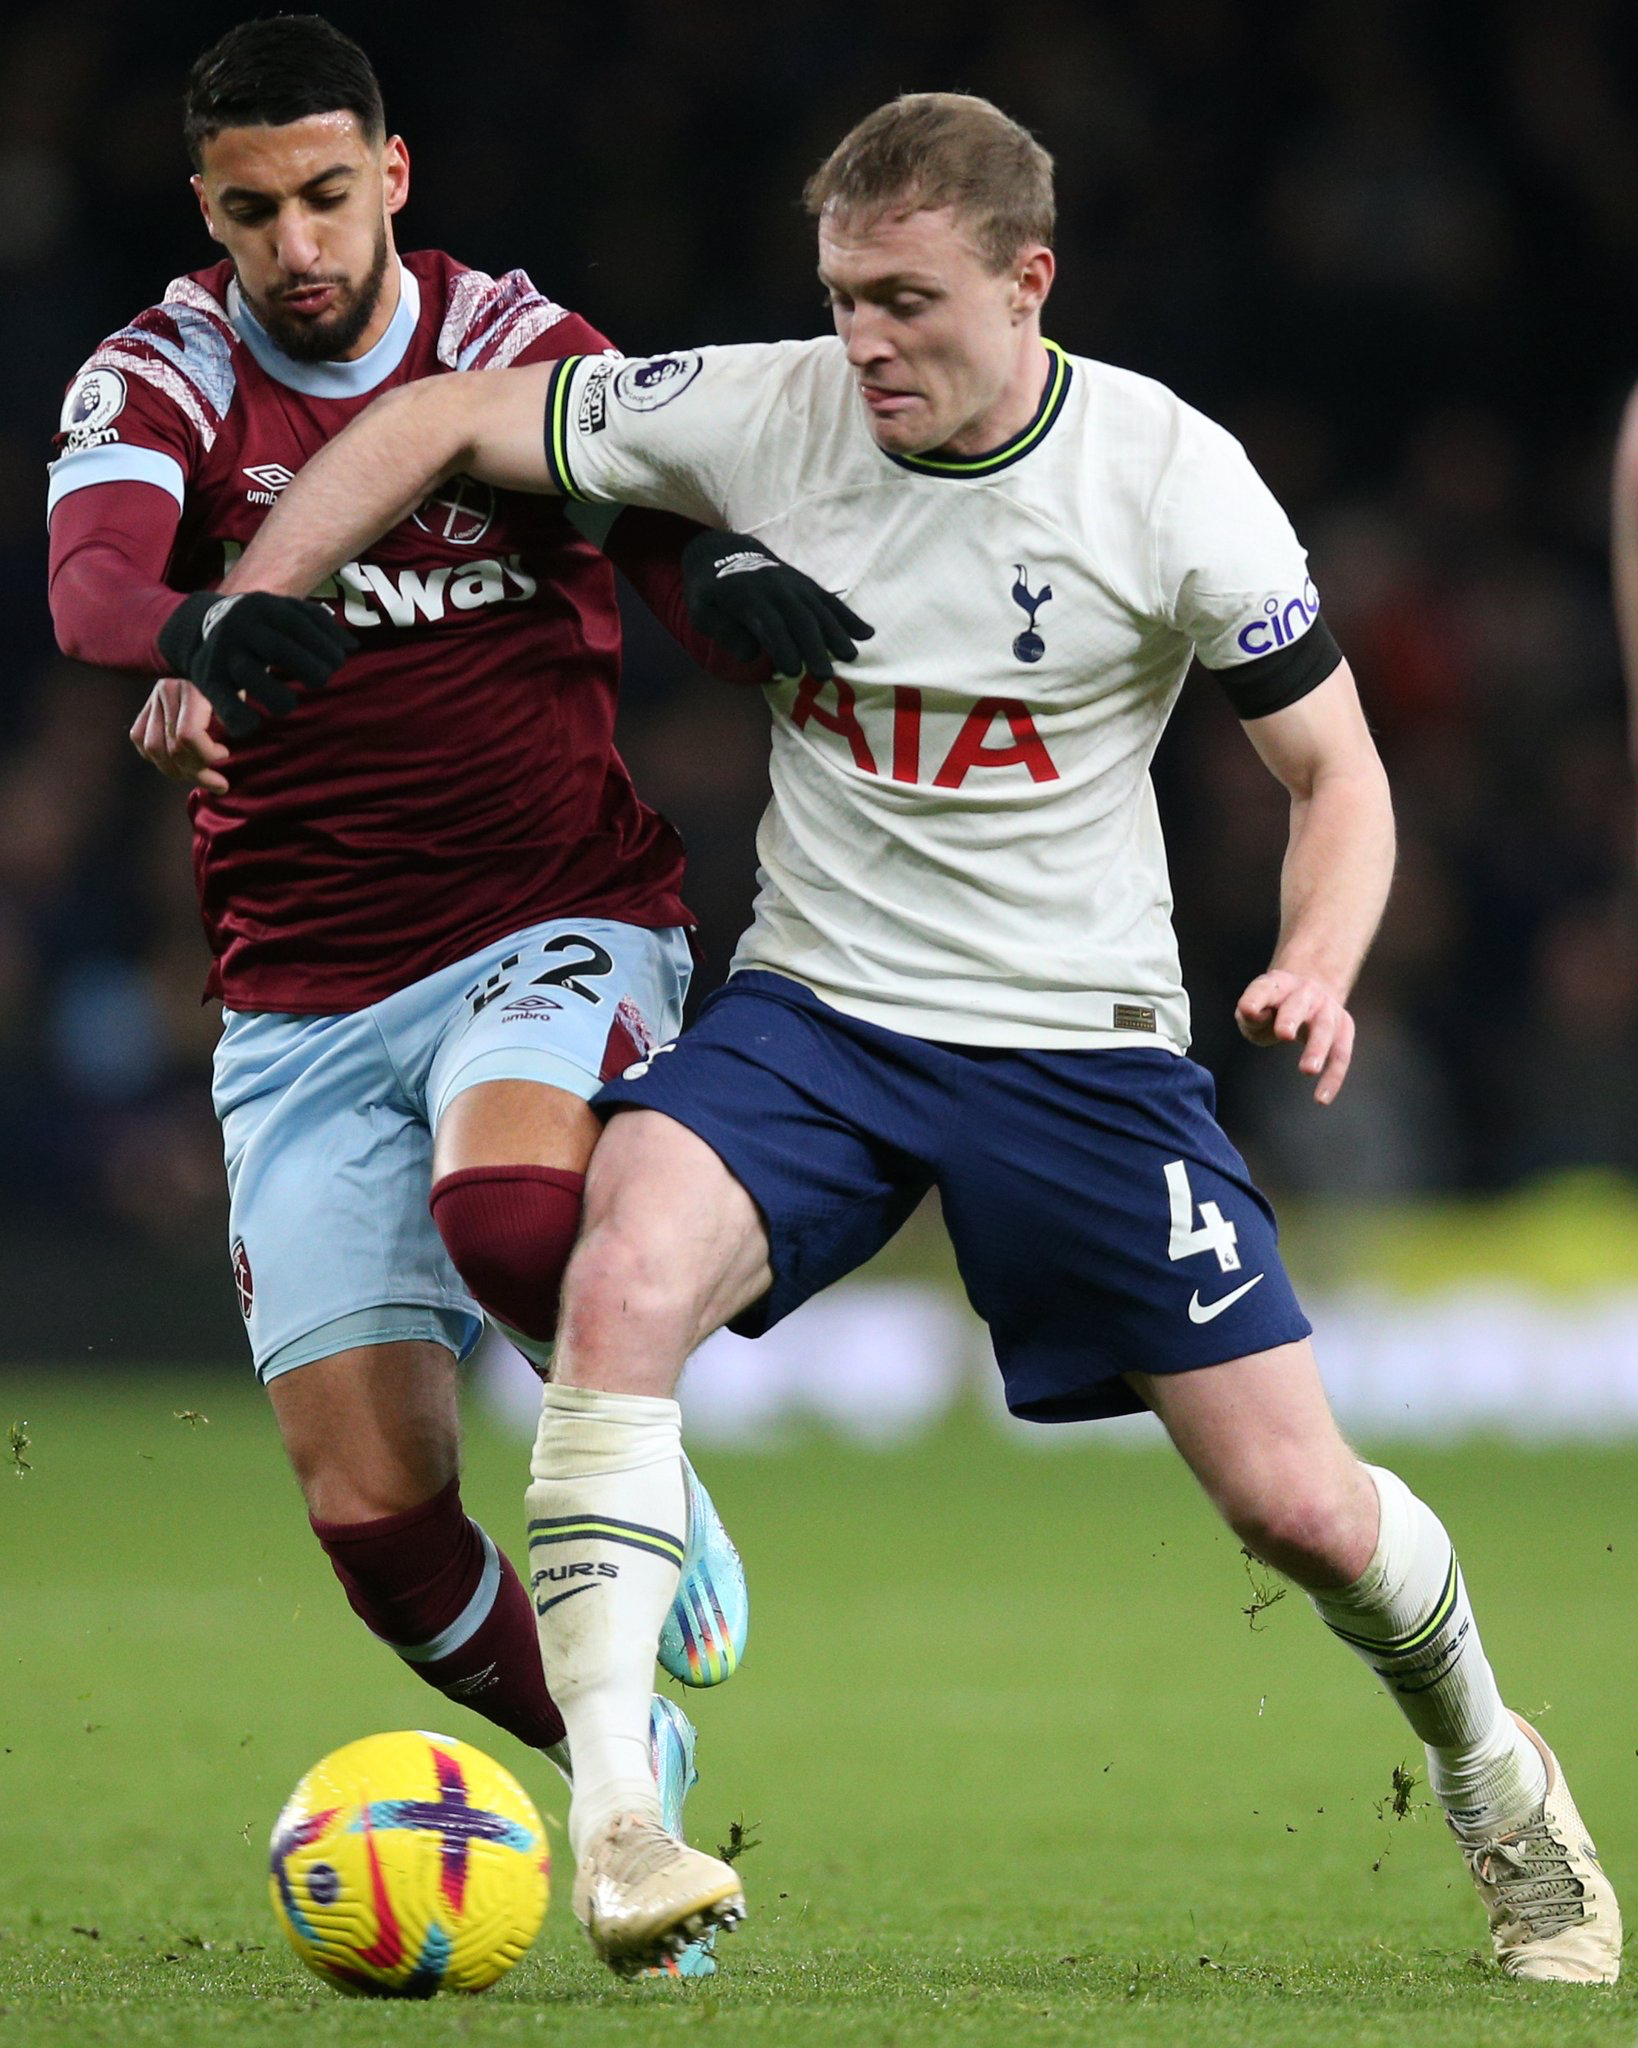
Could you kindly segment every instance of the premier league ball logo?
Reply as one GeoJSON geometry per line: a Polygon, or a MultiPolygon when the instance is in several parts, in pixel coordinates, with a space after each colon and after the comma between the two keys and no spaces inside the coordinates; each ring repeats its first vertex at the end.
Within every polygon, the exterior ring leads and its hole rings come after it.
{"type": "Polygon", "coordinates": [[[703,367],[701,356],[696,350],[681,353],[631,361],[618,370],[613,379],[613,392],[619,403],[631,411],[647,412],[671,402],[693,382],[703,367]]]}
{"type": "Polygon", "coordinates": [[[127,387],[122,374],[110,369],[94,369],[87,372],[76,381],[65,400],[60,420],[60,430],[65,436],[68,451],[78,452],[119,439],[112,423],[123,410],[127,400],[127,387]]]}

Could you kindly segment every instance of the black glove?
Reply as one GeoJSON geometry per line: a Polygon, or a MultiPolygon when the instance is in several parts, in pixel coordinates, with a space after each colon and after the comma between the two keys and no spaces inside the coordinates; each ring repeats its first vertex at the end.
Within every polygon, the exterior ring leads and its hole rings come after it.
{"type": "Polygon", "coordinates": [[[857,657],[856,641],[873,637],[874,629],[859,618],[837,597],[749,536],[714,530],[699,533],[685,545],[680,558],[686,602],[692,623],[739,661],[751,661],[766,653],[780,677],[807,674],[819,680],[833,679],[833,658],[848,662],[857,657]]]}
{"type": "Polygon", "coordinates": [[[253,733],[267,716],[287,714],[298,700],[285,675],[310,688],[322,687],[358,643],[319,602],[260,592],[226,596],[213,590],[189,595],[159,630],[158,646],[170,673],[189,678],[207,699],[228,736],[239,739],[253,733]]]}

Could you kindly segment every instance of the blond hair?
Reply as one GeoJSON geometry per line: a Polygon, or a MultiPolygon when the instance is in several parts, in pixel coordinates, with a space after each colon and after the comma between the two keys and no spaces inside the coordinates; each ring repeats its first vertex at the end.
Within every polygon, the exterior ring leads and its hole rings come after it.
{"type": "Polygon", "coordinates": [[[905,94],[879,108],[851,129],[809,180],[802,195],[810,213],[851,217],[952,208],[972,230],[980,255],[997,271],[1006,268],[1028,244],[1052,244],[1055,223],[1052,157],[1025,129],[983,98],[955,93],[905,94]]]}

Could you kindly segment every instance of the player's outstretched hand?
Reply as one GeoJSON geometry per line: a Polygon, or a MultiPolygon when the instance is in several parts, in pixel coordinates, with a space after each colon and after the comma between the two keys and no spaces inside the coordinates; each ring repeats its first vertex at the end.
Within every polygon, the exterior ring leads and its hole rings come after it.
{"type": "Polygon", "coordinates": [[[1319,979],[1273,968],[1253,980],[1239,998],[1235,1012],[1238,1029],[1253,1044],[1268,1046],[1304,1040],[1298,1069],[1306,1075],[1318,1076],[1314,1099],[1324,1106],[1334,1101],[1347,1075],[1354,1043],[1355,1025],[1343,1001],[1319,979]]]}
{"type": "Polygon", "coordinates": [[[221,767],[231,758],[230,749],[210,733],[211,707],[201,693],[185,679],[174,678],[158,681],[132,725],[129,736],[139,754],[166,777],[184,782],[212,794],[224,794],[229,786],[221,767]]]}
{"type": "Polygon", "coordinates": [[[288,677],[310,689],[323,686],[358,643],[319,602],[258,591],[226,596],[214,590],[190,594],[160,629],[157,642],[169,668],[198,686],[230,739],[252,734],[267,716],[283,715],[294,707],[298,699],[288,677]]]}
{"type": "Polygon", "coordinates": [[[685,598],[692,623],[736,660],[750,662],[766,654],[779,677],[794,677],[805,673],[821,681],[834,678],[834,662],[856,659],[857,641],[872,637],[874,630],[833,594],[751,537],[713,529],[696,535],[683,549],[681,559],[685,598]]]}

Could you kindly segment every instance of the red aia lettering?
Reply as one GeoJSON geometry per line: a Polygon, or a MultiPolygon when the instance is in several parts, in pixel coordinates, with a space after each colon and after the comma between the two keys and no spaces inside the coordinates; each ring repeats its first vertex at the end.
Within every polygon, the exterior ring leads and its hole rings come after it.
{"type": "Polygon", "coordinates": [[[906,686],[894,686],[893,760],[892,777],[898,783],[915,784],[919,779],[922,694],[919,689],[906,686]]]}
{"type": "Polygon", "coordinates": [[[959,731],[947,757],[934,779],[935,788],[959,788],[972,768],[1023,764],[1037,783],[1059,779],[1059,774],[1025,704],[1018,700],[987,697],[976,701],[959,731]],[[1011,745],[987,746],[988,732],[997,717],[1005,717],[1012,736],[1011,745]]]}
{"type": "Polygon", "coordinates": [[[856,699],[852,685],[837,676],[829,684],[804,675],[790,714],[797,729],[804,729],[811,719],[847,740],[856,767],[874,776],[879,772],[855,710],[856,699]],[[836,693],[836,710],[829,711],[818,703],[820,692],[828,686],[836,693]]]}
{"type": "MultiPolygon", "coordinates": [[[[1059,774],[1026,706],[1021,700],[988,697],[977,700],[967,715],[932,786],[958,789],[972,769],[1024,765],[1036,783],[1059,779],[1059,774]],[[996,718],[1005,718],[1011,735],[1010,743],[990,745],[987,738],[996,718]]],[[[872,776],[880,773],[857,713],[854,688],[840,676],[827,683],[804,676],[790,713],[798,730],[813,722],[847,740],[856,767],[872,776]],[[828,688],[835,692],[834,710],[820,703],[821,693],[828,688]]],[[[891,775],[896,783],[914,785],[919,782],[922,721],[922,692],[914,687],[894,686],[891,775]]]]}

